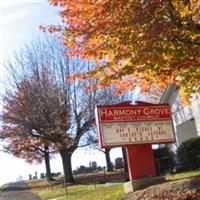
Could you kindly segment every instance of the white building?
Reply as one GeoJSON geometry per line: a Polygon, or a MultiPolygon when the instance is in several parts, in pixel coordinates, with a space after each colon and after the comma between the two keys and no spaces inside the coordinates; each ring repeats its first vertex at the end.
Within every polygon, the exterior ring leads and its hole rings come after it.
{"type": "Polygon", "coordinates": [[[175,149],[183,142],[191,137],[200,136],[200,95],[193,95],[193,98],[191,104],[186,106],[181,105],[178,94],[178,88],[173,84],[169,84],[162,95],[160,99],[160,103],[168,103],[172,105],[172,114],[175,132],[176,140],[176,144],[172,145],[173,149],[175,149]]]}

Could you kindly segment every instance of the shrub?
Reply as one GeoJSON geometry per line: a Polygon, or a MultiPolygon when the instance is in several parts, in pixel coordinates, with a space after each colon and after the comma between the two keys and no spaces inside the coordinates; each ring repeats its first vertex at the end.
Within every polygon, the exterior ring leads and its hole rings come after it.
{"type": "Polygon", "coordinates": [[[177,150],[177,154],[179,163],[181,168],[184,170],[194,170],[200,168],[200,137],[194,137],[182,143],[177,150]]]}
{"type": "Polygon", "coordinates": [[[154,156],[156,164],[156,168],[157,172],[158,175],[163,174],[172,170],[173,168],[173,153],[170,149],[170,148],[166,146],[164,147],[163,147],[156,149],[153,150],[154,154],[154,156]]]}

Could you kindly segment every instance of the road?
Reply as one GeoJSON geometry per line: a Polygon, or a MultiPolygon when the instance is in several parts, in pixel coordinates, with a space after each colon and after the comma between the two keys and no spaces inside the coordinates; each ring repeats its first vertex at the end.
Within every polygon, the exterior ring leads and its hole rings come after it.
{"type": "Polygon", "coordinates": [[[0,191],[0,200],[39,200],[40,198],[36,195],[32,193],[31,192],[28,186],[24,181],[20,181],[20,182],[9,183],[4,186],[3,187],[0,191]]]}

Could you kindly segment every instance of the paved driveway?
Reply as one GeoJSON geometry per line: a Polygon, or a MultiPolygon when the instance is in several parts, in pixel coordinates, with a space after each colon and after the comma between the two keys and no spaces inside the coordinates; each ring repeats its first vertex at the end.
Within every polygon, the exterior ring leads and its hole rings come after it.
{"type": "Polygon", "coordinates": [[[9,183],[3,187],[3,188],[0,192],[0,200],[39,200],[39,197],[31,192],[28,187],[26,183],[22,181],[21,182],[9,183]]]}

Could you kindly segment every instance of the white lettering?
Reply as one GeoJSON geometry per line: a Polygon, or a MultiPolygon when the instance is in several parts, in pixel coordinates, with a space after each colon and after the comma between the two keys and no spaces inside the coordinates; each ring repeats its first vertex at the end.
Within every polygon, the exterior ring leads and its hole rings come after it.
{"type": "Polygon", "coordinates": [[[102,110],[104,109],[101,109],[101,117],[105,115],[107,118],[107,110],[106,109],[102,110]]]}
{"type": "Polygon", "coordinates": [[[110,116],[114,116],[113,112],[110,110],[109,109],[108,114],[109,118],[110,116]]]}
{"type": "Polygon", "coordinates": [[[144,108],[143,111],[144,114],[147,115],[166,115],[170,114],[170,110],[167,108],[163,109],[159,108],[144,108]]]}

